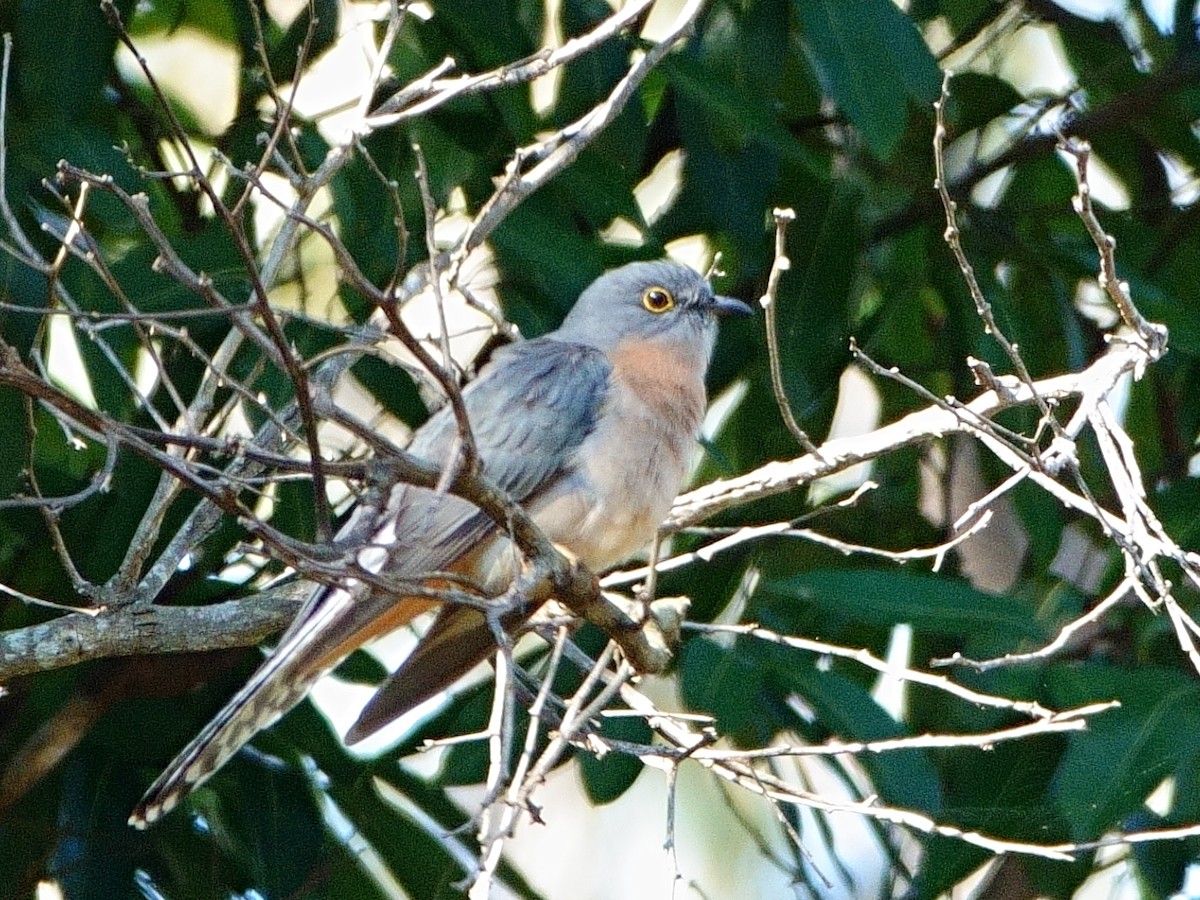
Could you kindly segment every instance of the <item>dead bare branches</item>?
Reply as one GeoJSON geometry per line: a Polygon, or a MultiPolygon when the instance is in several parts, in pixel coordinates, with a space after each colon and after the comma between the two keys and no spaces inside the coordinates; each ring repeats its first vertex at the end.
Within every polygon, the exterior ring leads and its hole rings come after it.
{"type": "MultiPolygon", "coordinates": [[[[554,596],[576,615],[601,626],[614,641],[593,661],[572,644],[564,621],[544,627],[552,649],[535,688],[508,646],[498,655],[495,695],[484,739],[490,751],[486,798],[475,823],[479,847],[469,895],[488,896],[508,839],[523,821],[539,821],[536,793],[550,770],[574,747],[593,754],[624,753],[667,773],[672,803],[678,769],[692,762],[769,804],[784,823],[786,807],[861,815],[886,825],[957,838],[990,851],[1069,860],[1095,844],[1027,844],[946,825],[916,811],[882,806],[872,797],[841,803],[805,787],[801,760],[995,744],[1081,730],[1113,702],[1053,710],[1033,701],[974,690],[921,664],[901,665],[861,649],[785,634],[751,623],[683,626],[686,598],[650,601],[654,574],[694,566],[750,541],[786,537],[937,569],[946,555],[987,530],[994,505],[1021,484],[1031,484],[1097,526],[1120,551],[1126,568],[1120,585],[1041,648],[1019,647],[992,660],[947,659],[930,664],[986,670],[1048,658],[1130,595],[1168,616],[1179,646],[1200,672],[1200,625],[1177,603],[1164,563],[1200,587],[1200,558],[1182,549],[1152,513],[1131,441],[1114,409],[1114,393],[1166,353],[1166,331],[1142,316],[1116,270],[1115,245],[1090,204],[1087,144],[1064,140],[1078,172],[1075,209],[1101,257],[1097,281],[1122,318],[1104,353],[1078,372],[1034,379],[1015,344],[1002,333],[971,267],[944,172],[944,87],[933,148],[947,238],[985,331],[999,343],[1012,375],[967,359],[980,390],[971,400],[936,395],[909,376],[851,348],[866,371],[916,392],[928,406],[864,435],[813,444],[796,423],[784,391],[773,307],[788,266],[784,237],[791,210],[776,210],[776,256],[765,294],[768,348],[776,405],[805,454],[705,485],[678,499],[662,536],[697,527],[717,513],[789,491],[907,447],[965,435],[1012,471],[1003,483],[975,500],[938,545],[890,551],[827,537],[796,516],[785,521],[709,532],[706,544],[598,580],[557,552],[519,506],[481,476],[458,383],[471,362],[452,353],[448,298],[470,292],[469,264],[518,205],[566,168],[621,113],[649,73],[695,25],[703,0],[684,2],[662,39],[629,56],[628,68],[606,97],[572,122],[513,151],[494,188],[451,242],[436,232],[446,199],[437,197],[419,147],[415,174],[426,225],[423,262],[372,281],[320,200],[353,160],[365,160],[398,210],[400,195],[366,150],[366,139],[461,99],[534,79],[628,32],[652,4],[638,0],[565,44],[478,74],[455,75],[450,58],[372,106],[406,10],[392,2],[369,49],[372,74],[356,104],[354,121],[314,167],[293,141],[292,92],[271,85],[274,110],[257,164],[239,169],[218,153],[205,160],[193,146],[111,3],[103,5],[158,97],[184,171],[161,173],[193,191],[231,242],[237,277],[198,270],[170,236],[149,192],[129,191],[108,174],[63,161],[52,186],[62,206],[41,221],[57,246],[45,254],[6,201],[6,116],[10,44],[6,39],[0,91],[0,250],[47,281],[45,308],[2,305],[5,314],[39,317],[37,338],[24,348],[0,339],[0,385],[25,397],[29,446],[42,430],[92,456],[87,484],[67,494],[50,493],[30,453],[25,494],[0,498],[0,507],[38,510],[80,601],[77,610],[2,587],[12,602],[50,605],[57,618],[0,634],[0,682],[92,659],[253,645],[287,622],[310,583],[364,582],[383,590],[486,608],[501,625],[530,604],[554,596]],[[666,670],[681,626],[711,641],[743,639],[845,661],[877,675],[1021,720],[976,732],[806,744],[791,736],[754,749],[731,749],[707,719],[661,709],[637,688],[635,675],[666,670]],[[468,587],[397,583],[359,563],[363,541],[331,542],[336,512],[353,502],[378,510],[398,480],[434,487],[470,500],[510,533],[528,565],[504,596],[486,601],[468,587]],[[372,354],[422,378],[422,386],[452,405],[459,423],[459,452],[440,468],[412,458],[379,426],[372,410],[348,409],[335,394],[352,366],[372,354]],[[89,580],[56,523],[63,514],[110,488],[120,465],[135,457],[153,467],[158,479],[119,570],[102,582],[89,580]],[[320,324],[327,346],[302,349],[290,327],[309,320],[275,302],[275,292],[294,278],[304,241],[322,245],[338,268],[339,287],[375,311],[365,325],[320,324]],[[165,310],[128,290],[89,230],[89,206],[101,197],[120,206],[156,251],[151,271],[185,299],[165,310]],[[163,602],[170,582],[231,521],[240,537],[224,562],[250,596],[186,609],[163,602]],[[121,411],[49,375],[51,321],[65,323],[73,341],[94,346],[123,391],[121,411]],[[282,485],[299,480],[312,495],[312,536],[290,534],[271,517],[282,485]],[[645,719],[657,741],[642,746],[605,737],[601,724],[618,713],[645,719]],[[114,301],[103,309],[75,295],[63,275],[69,265],[89,271],[114,301]],[[1107,479],[1103,493],[1080,474],[1078,443],[1086,437],[1099,446],[1107,479]],[[271,209],[282,218],[276,233],[257,241],[250,223],[254,208],[271,209]],[[410,299],[432,294],[436,315],[424,331],[407,316],[410,299]],[[996,422],[1001,413],[1018,407],[1036,410],[1036,424],[1024,433],[996,422]],[[569,665],[583,673],[580,687],[561,699],[550,689],[555,674],[569,665]],[[520,690],[533,694],[525,739],[513,742],[520,690]],[[170,359],[184,358],[200,372],[190,387],[170,376],[170,359]],[[403,360],[378,349],[385,338],[403,347],[403,360]],[[1110,510],[1095,498],[1102,493],[1120,499],[1110,510]],[[196,336],[215,323],[217,338],[196,336]],[[297,581],[274,582],[287,569],[297,581]]],[[[1154,839],[1142,833],[1119,835],[1125,841],[1154,839]]]]}

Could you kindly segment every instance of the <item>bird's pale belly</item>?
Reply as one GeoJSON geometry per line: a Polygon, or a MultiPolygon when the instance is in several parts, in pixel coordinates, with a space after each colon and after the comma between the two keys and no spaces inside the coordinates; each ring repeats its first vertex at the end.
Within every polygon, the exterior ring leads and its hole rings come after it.
{"type": "Polygon", "coordinates": [[[590,504],[579,503],[577,494],[570,502],[554,505],[539,514],[534,514],[534,519],[553,542],[565,548],[591,569],[600,571],[628,558],[649,543],[668,511],[675,492],[659,491],[651,498],[645,491],[608,491],[603,501],[590,504]]]}
{"type": "Polygon", "coordinates": [[[694,440],[694,427],[679,428],[677,423],[666,423],[654,410],[642,404],[629,404],[640,407],[636,416],[627,408],[620,428],[602,426],[587,438],[577,453],[575,469],[558,490],[553,490],[530,507],[532,517],[552,541],[564,547],[594,571],[603,570],[633,555],[651,541],[684,483],[694,440]]]}
{"type": "MultiPolygon", "coordinates": [[[[578,477],[568,479],[526,505],[532,519],[552,543],[568,552],[594,572],[600,572],[632,556],[649,543],[668,512],[678,489],[672,473],[662,473],[654,478],[649,491],[645,480],[636,483],[643,489],[634,490],[635,480],[628,476],[606,486],[603,491],[595,491],[591,484],[581,488],[578,477]]],[[[472,565],[482,577],[481,586],[493,594],[503,591],[515,574],[519,555],[508,538],[497,533],[471,553],[472,565]]]]}

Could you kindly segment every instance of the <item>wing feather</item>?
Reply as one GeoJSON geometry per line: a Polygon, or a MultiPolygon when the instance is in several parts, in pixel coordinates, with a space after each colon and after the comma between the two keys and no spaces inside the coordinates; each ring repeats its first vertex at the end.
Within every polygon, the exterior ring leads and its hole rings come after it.
{"type": "MultiPolygon", "coordinates": [[[[520,503],[529,500],[569,465],[570,456],[592,429],[608,383],[610,365],[600,350],[547,337],[504,348],[462,394],[485,474],[520,503]]],[[[208,777],[258,731],[273,723],[303,698],[313,683],[373,633],[369,629],[383,616],[395,628],[419,613],[426,605],[366,591],[361,583],[350,582],[340,587],[317,587],[271,654],[242,689],[162,773],[130,816],[130,823],[142,828],[157,819],[208,777]],[[408,602],[411,615],[397,608],[408,602]]],[[[394,487],[377,539],[388,545],[371,566],[402,576],[445,570],[496,529],[493,522],[465,499],[408,484],[394,487]]],[[[457,436],[457,427],[449,408],[436,413],[415,435],[409,451],[432,462],[447,464],[457,436]]]]}

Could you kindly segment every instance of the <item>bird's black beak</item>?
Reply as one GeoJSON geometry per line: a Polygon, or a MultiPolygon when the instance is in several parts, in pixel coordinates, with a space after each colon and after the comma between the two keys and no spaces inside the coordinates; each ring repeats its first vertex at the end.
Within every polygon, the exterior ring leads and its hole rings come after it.
{"type": "Polygon", "coordinates": [[[735,298],[718,295],[714,295],[712,305],[715,312],[718,316],[747,316],[755,314],[753,308],[744,302],[735,298]]]}

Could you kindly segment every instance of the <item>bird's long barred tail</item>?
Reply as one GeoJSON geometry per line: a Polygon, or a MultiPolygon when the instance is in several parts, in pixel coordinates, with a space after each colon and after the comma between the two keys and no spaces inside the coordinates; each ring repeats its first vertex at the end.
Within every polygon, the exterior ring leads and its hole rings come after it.
{"type": "Polygon", "coordinates": [[[128,823],[138,828],[145,828],[167,813],[186,795],[209,777],[258,732],[270,726],[301,701],[323,672],[302,673],[291,679],[277,667],[270,667],[269,677],[262,677],[264,670],[260,670],[174,760],[153,784],[131,814],[128,823]]]}

